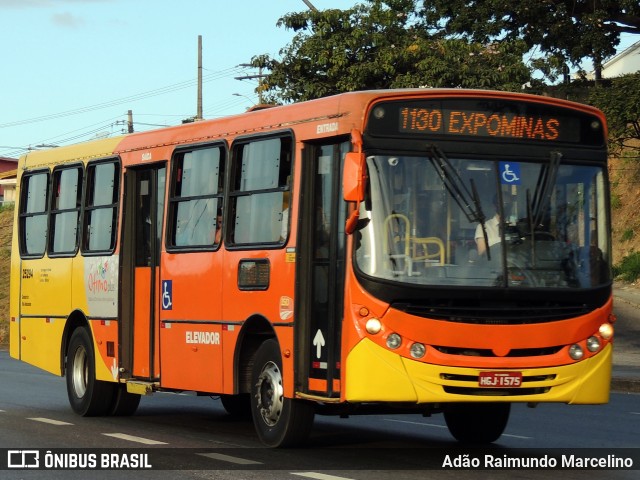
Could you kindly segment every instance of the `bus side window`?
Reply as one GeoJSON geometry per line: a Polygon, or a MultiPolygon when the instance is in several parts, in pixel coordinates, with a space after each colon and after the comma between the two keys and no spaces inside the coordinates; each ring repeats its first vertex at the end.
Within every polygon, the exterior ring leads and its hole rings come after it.
{"type": "Polygon", "coordinates": [[[218,246],[222,240],[221,229],[221,215],[223,203],[224,169],[225,149],[221,146],[216,146],[178,152],[174,158],[173,174],[170,198],[169,213],[170,222],[168,237],[168,243],[170,247],[186,248],[197,247],[211,247],[218,246]]]}
{"type": "Polygon", "coordinates": [[[292,167],[292,143],[289,137],[256,140],[238,145],[234,148],[232,185],[230,194],[233,225],[231,243],[235,245],[262,244],[283,244],[288,236],[290,201],[290,183],[292,167]]]}
{"type": "Polygon", "coordinates": [[[82,253],[105,253],[115,250],[117,226],[116,227],[119,192],[119,164],[113,160],[90,163],[87,167],[87,182],[85,202],[82,253]]]}
{"type": "Polygon", "coordinates": [[[70,254],[75,254],[77,246],[82,188],[82,177],[83,171],[81,167],[73,166],[58,169],[54,169],[51,213],[49,253],[53,255],[70,254]]]}
{"type": "Polygon", "coordinates": [[[42,171],[31,173],[25,173],[22,178],[22,183],[19,216],[19,238],[20,252],[23,257],[39,257],[44,255],[46,247],[47,236],[48,214],[47,202],[49,182],[49,171],[42,171]]]}

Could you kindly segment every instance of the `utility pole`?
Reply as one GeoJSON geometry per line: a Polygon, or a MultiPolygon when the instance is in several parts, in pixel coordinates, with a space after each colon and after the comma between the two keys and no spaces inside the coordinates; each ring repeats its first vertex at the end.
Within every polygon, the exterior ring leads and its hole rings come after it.
{"type": "Polygon", "coordinates": [[[197,111],[195,120],[198,121],[203,119],[202,94],[202,39],[202,35],[198,35],[198,73],[197,102],[197,111]]]}
{"type": "MultiPolygon", "coordinates": [[[[262,74],[262,66],[258,66],[258,75],[247,75],[239,77],[233,77],[237,80],[241,80],[258,79],[258,86],[257,90],[258,96],[258,104],[261,105],[263,104],[263,100],[262,89],[260,84],[260,80],[268,75],[262,74]]],[[[238,66],[245,67],[253,67],[253,64],[241,64],[238,66]]]]}
{"type": "MultiPolygon", "coordinates": [[[[233,77],[237,80],[244,80],[257,79],[258,83],[257,94],[258,92],[259,105],[263,105],[263,98],[261,80],[267,76],[262,73],[262,66],[258,66],[258,75],[247,75],[239,77],[233,77]]],[[[310,10],[314,12],[320,11],[312,4],[310,0],[302,0],[305,4],[310,10]]],[[[255,67],[251,64],[241,64],[238,66],[245,67],[255,67]]]]}
{"type": "Polygon", "coordinates": [[[128,127],[128,133],[134,133],[133,118],[132,114],[132,110],[128,110],[128,119],[127,123],[128,127]]]}
{"type": "Polygon", "coordinates": [[[307,7],[311,10],[315,12],[318,12],[318,9],[308,0],[303,0],[303,1],[307,7]]]}

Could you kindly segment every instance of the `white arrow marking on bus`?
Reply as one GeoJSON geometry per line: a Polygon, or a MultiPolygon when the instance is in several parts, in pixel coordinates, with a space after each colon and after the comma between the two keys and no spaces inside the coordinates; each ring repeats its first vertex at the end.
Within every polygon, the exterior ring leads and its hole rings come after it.
{"type": "Polygon", "coordinates": [[[313,345],[316,346],[316,355],[319,360],[321,357],[321,351],[323,346],[325,346],[325,340],[323,336],[322,332],[319,328],[313,340],[313,345]]]}

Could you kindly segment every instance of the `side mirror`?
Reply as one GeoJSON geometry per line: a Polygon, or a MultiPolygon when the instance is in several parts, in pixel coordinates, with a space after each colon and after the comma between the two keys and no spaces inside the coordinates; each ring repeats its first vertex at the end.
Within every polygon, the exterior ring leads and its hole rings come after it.
{"type": "Polygon", "coordinates": [[[360,202],[364,200],[365,184],[365,157],[363,153],[353,152],[348,152],[345,157],[343,171],[343,197],[346,202],[360,202]]]}
{"type": "Polygon", "coordinates": [[[343,197],[346,202],[355,202],[356,205],[347,219],[345,226],[345,233],[349,235],[354,232],[359,219],[359,214],[360,202],[364,201],[364,197],[366,182],[366,161],[364,153],[356,152],[350,152],[345,155],[343,174],[343,197]]]}

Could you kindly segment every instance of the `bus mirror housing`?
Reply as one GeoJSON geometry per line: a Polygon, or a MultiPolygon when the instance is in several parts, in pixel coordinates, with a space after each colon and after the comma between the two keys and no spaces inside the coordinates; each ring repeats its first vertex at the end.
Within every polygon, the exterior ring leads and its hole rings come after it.
{"type": "Polygon", "coordinates": [[[359,219],[360,202],[364,200],[366,162],[364,153],[358,152],[348,152],[345,157],[343,171],[343,197],[346,202],[355,202],[355,207],[351,212],[345,223],[345,233],[349,235],[353,233],[359,219]]]}
{"type": "Polygon", "coordinates": [[[353,129],[351,133],[351,141],[354,151],[346,153],[344,161],[342,182],[344,200],[355,204],[345,223],[345,233],[349,235],[355,231],[359,218],[360,202],[364,200],[364,196],[366,183],[366,159],[363,150],[363,143],[361,131],[353,129]]]}
{"type": "Polygon", "coordinates": [[[343,172],[343,197],[346,202],[359,202],[364,200],[364,173],[365,159],[363,153],[349,152],[345,156],[343,172]]]}

